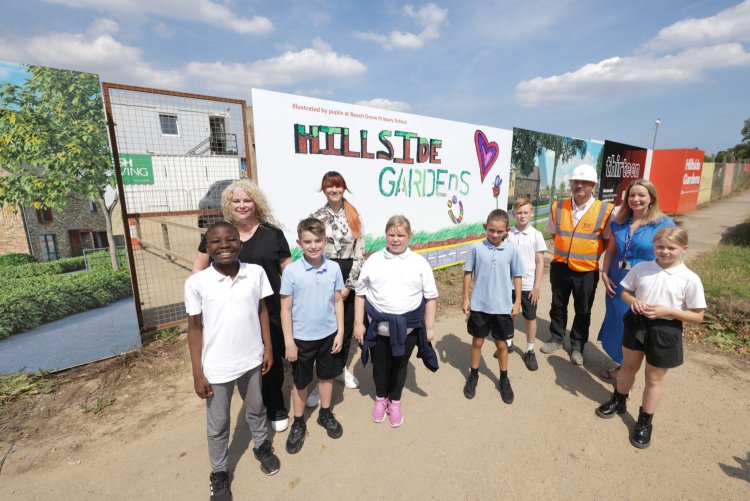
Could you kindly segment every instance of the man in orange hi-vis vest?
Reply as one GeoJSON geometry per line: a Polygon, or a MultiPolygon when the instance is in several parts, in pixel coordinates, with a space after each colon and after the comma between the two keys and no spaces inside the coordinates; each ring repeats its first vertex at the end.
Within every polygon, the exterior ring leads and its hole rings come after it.
{"type": "Polygon", "coordinates": [[[554,255],[550,270],[550,280],[552,291],[552,301],[550,313],[550,329],[551,339],[540,348],[545,355],[562,348],[567,322],[568,299],[573,295],[575,314],[570,333],[570,361],[576,365],[582,365],[584,348],[589,336],[590,314],[599,277],[599,258],[606,248],[606,242],[610,236],[609,221],[613,208],[612,204],[595,199],[593,191],[598,181],[595,167],[583,163],[574,169],[570,178],[572,198],[558,201],[552,204],[545,230],[554,236],[554,255]]]}

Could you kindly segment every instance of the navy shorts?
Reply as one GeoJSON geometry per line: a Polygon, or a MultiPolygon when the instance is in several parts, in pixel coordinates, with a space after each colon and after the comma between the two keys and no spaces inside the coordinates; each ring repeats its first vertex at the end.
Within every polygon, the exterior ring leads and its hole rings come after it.
{"type": "Polygon", "coordinates": [[[506,340],[513,339],[514,335],[514,325],[512,317],[508,314],[493,314],[471,310],[470,312],[467,324],[467,330],[473,337],[484,338],[491,334],[495,340],[506,340]]]}
{"type": "MultiPolygon", "coordinates": [[[[522,291],[521,295],[521,299],[522,315],[525,319],[530,321],[536,319],[537,304],[531,304],[530,297],[530,291],[522,291]]],[[[514,303],[516,299],[515,291],[512,291],[512,299],[514,303]]]]}
{"type": "Polygon", "coordinates": [[[646,360],[649,364],[655,367],[668,369],[677,367],[683,363],[682,321],[677,320],[657,319],[651,320],[641,315],[637,315],[629,311],[623,316],[624,328],[622,346],[631,350],[644,352],[646,360]]]}
{"type": "Polygon", "coordinates": [[[314,365],[319,380],[325,380],[332,379],[341,373],[341,365],[331,352],[336,332],[322,339],[310,341],[306,341],[295,339],[294,341],[298,351],[297,361],[291,363],[293,380],[296,388],[301,390],[307,387],[312,382],[314,365]]]}

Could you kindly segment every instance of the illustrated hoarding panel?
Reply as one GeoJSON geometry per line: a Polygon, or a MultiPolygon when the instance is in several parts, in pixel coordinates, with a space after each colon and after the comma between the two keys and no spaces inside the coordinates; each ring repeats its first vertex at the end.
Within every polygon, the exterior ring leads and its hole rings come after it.
{"type": "MultiPolygon", "coordinates": [[[[324,205],[326,200],[319,190],[324,172],[335,170],[342,174],[351,192],[346,196],[362,215],[368,252],[384,247],[383,235],[387,219],[394,214],[402,214],[410,219],[415,235],[411,244],[425,248],[483,233],[482,226],[490,210],[507,207],[512,131],[329,101],[254,89],[252,94],[258,181],[267,196],[291,246],[295,243],[297,222],[324,205]]],[[[431,265],[438,267],[437,254],[431,265]]],[[[441,253],[441,266],[445,258],[441,253]]]]}

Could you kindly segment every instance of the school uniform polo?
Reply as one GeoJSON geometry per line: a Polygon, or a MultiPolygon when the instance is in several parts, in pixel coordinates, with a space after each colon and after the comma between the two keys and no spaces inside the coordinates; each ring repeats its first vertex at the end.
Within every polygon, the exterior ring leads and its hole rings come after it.
{"type": "Polygon", "coordinates": [[[419,307],[423,298],[428,299],[438,298],[438,291],[430,265],[424,257],[408,248],[402,254],[392,254],[387,249],[374,253],[365,261],[355,290],[357,295],[365,295],[370,303],[382,312],[392,314],[402,314],[413,310],[419,307]]]}
{"type": "Polygon", "coordinates": [[[474,285],[471,296],[470,309],[474,311],[492,314],[510,314],[512,310],[513,277],[523,277],[523,265],[516,247],[512,244],[505,242],[496,247],[486,239],[471,246],[464,265],[464,272],[474,272],[474,285]]]}
{"type": "Polygon", "coordinates": [[[339,265],[335,262],[323,257],[321,265],[317,268],[306,261],[304,255],[300,259],[287,266],[282,276],[280,294],[293,297],[292,310],[292,327],[294,339],[309,341],[319,340],[337,332],[338,328],[334,308],[334,302],[335,292],[342,290],[344,286],[343,279],[339,265]]]}
{"type": "Polygon", "coordinates": [[[258,265],[241,263],[236,277],[231,278],[218,272],[211,266],[189,277],[185,283],[185,305],[188,316],[202,314],[203,332],[203,342],[201,360],[203,372],[210,384],[229,383],[262,363],[264,348],[258,313],[259,300],[273,294],[273,289],[263,269],[258,265]]]}
{"type": "MultiPolygon", "coordinates": [[[[706,308],[706,304],[703,286],[699,277],[682,263],[677,266],[665,269],[654,261],[645,261],[635,265],[620,282],[626,290],[633,291],[636,298],[650,305],[661,305],[671,309],[681,310],[706,308]]],[[[662,317],[667,320],[673,317],[662,317]]]]}
{"type": "Polygon", "coordinates": [[[546,251],[547,247],[542,233],[529,224],[524,230],[520,230],[517,226],[511,228],[507,238],[507,241],[515,245],[519,253],[524,270],[522,281],[522,291],[531,291],[534,286],[536,267],[536,261],[537,253],[546,251]]]}

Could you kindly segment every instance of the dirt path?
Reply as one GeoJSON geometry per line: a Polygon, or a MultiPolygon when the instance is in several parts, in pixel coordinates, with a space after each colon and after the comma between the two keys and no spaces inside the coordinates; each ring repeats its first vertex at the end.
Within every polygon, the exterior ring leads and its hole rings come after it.
{"type": "MultiPolygon", "coordinates": [[[[441,369],[432,375],[414,358],[404,396],[405,424],[397,430],[369,420],[373,392],[371,368],[357,364],[354,371],[362,383],[360,390],[343,390],[340,384],[335,385],[335,411],[345,430],[342,440],[330,440],[312,418],[308,422],[309,435],[302,451],[294,457],[283,451],[287,431],[274,438],[282,466],[276,477],[263,477],[248,445],[248,436],[241,426],[235,430],[230,449],[231,463],[237,466],[233,486],[235,499],[321,499],[325,498],[396,499],[585,499],[604,498],[631,499],[649,496],[655,499],[750,499],[750,372],[746,363],[692,344],[686,347],[686,364],[669,373],[664,400],[654,419],[653,445],[647,450],[633,449],[628,440],[643,387],[642,377],[637,381],[629,411],[622,419],[600,420],[593,411],[613,390],[595,375],[609,363],[596,343],[586,346],[584,368],[572,366],[563,351],[549,356],[538,353],[539,371],[527,372],[517,349],[510,359],[510,376],[517,399],[510,407],[502,403],[495,388],[498,368],[487,345],[476,398],[468,402],[461,392],[468,366],[469,342],[463,318],[456,310],[444,310],[438,318],[436,346],[442,361],[441,369]]],[[[208,466],[203,405],[193,393],[185,347],[178,345],[179,354],[142,362],[147,365],[110,383],[114,400],[97,414],[63,406],[18,441],[0,473],[0,499],[26,500],[109,499],[206,499],[208,495],[208,466]]],[[[685,218],[700,225],[690,238],[719,240],[715,230],[741,222],[750,211],[750,192],[714,204],[685,218]],[[703,219],[707,209],[714,215],[703,219]]],[[[39,404],[57,409],[63,400],[75,401],[75,392],[69,387],[39,404]]],[[[548,284],[540,308],[540,341],[547,339],[548,284]]],[[[602,294],[598,294],[592,322],[592,339],[601,323],[604,309],[602,294]]],[[[11,445],[6,437],[0,437],[0,458],[11,445]]],[[[239,398],[232,416],[239,416],[239,398]]]]}

